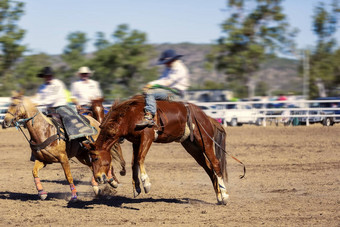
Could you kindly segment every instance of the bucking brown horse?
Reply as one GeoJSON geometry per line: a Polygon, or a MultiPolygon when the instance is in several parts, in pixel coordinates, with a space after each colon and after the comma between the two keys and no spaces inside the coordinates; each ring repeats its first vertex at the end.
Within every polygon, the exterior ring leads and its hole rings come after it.
{"type": "MultiPolygon", "coordinates": [[[[92,167],[90,158],[86,149],[79,144],[77,140],[67,141],[60,139],[57,127],[52,122],[52,121],[39,111],[33,103],[26,97],[21,94],[15,92],[13,93],[12,102],[9,107],[3,122],[3,128],[15,126],[20,127],[20,123],[24,124],[28,131],[30,136],[29,142],[32,152],[35,157],[35,161],[33,171],[32,171],[36,187],[39,195],[41,199],[45,199],[47,195],[42,186],[39,176],[39,170],[46,166],[48,164],[59,162],[62,166],[67,180],[69,182],[72,194],[71,199],[73,200],[77,199],[77,193],[70,170],[69,159],[75,157],[82,163],[91,167],[92,167]]],[[[95,127],[99,133],[99,122],[91,117],[86,117],[89,119],[91,126],[95,127]]],[[[98,193],[98,184],[93,180],[92,185],[95,193],[98,193]]],[[[113,156],[117,155],[117,151],[110,154],[113,156]]],[[[97,138],[98,134],[93,136],[94,141],[97,138]]]]}
{"type": "Polygon", "coordinates": [[[95,143],[88,145],[93,165],[93,171],[95,179],[101,183],[105,182],[106,176],[109,170],[109,163],[111,162],[110,149],[120,138],[124,138],[132,143],[133,148],[132,175],[133,180],[134,196],[138,196],[141,192],[139,177],[143,185],[145,193],[149,193],[151,186],[150,180],[145,170],[144,161],[147,153],[150,147],[153,142],[161,143],[180,142],[186,150],[204,169],[211,179],[216,195],[219,204],[226,204],[229,197],[226,190],[227,174],[227,162],[225,150],[225,144],[226,134],[224,128],[219,125],[215,120],[207,116],[200,108],[193,104],[186,104],[181,102],[163,101],[157,101],[156,125],[152,127],[140,128],[136,127],[137,122],[143,119],[144,113],[143,109],[145,104],[143,96],[136,96],[121,103],[113,105],[100,126],[101,131],[95,143]]]}

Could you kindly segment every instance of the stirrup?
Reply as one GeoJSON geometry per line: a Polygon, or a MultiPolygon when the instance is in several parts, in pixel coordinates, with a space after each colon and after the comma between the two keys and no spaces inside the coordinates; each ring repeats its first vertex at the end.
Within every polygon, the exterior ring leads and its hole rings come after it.
{"type": "Polygon", "coordinates": [[[140,122],[135,125],[139,127],[144,127],[148,126],[149,127],[155,125],[155,121],[154,123],[153,119],[147,119],[145,118],[140,122]]]}

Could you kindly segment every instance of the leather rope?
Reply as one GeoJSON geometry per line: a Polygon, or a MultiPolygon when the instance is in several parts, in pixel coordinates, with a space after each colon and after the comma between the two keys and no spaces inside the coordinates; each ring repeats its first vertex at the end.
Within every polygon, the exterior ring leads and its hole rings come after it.
{"type": "Polygon", "coordinates": [[[195,120],[201,127],[206,134],[214,143],[216,145],[224,152],[236,161],[240,163],[243,167],[243,171],[244,171],[243,175],[240,175],[240,179],[244,178],[246,173],[246,168],[244,164],[238,159],[229,151],[227,151],[223,148],[208,134],[206,130],[202,125],[197,119],[196,114],[195,116],[195,112],[190,106],[189,104],[188,107],[189,108],[190,108],[192,113],[193,113],[195,120]]]}

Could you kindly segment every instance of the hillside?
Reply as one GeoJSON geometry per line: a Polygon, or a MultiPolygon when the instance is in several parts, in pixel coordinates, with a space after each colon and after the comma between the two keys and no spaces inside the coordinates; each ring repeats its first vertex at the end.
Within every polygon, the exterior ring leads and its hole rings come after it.
{"type": "MultiPolygon", "coordinates": [[[[286,93],[291,92],[298,93],[302,91],[302,78],[298,76],[297,67],[298,69],[298,61],[284,58],[276,58],[263,63],[260,69],[256,74],[254,79],[255,85],[257,82],[264,81],[268,86],[270,91],[274,92],[277,91],[281,91],[286,93]]],[[[205,80],[210,80],[216,82],[224,83],[226,76],[220,73],[208,71],[204,68],[205,56],[209,53],[211,46],[208,44],[201,44],[182,43],[178,44],[161,44],[155,45],[155,50],[159,53],[166,49],[170,48],[175,49],[178,54],[184,54],[183,60],[190,70],[192,80],[192,84],[203,85],[205,80]]],[[[156,63],[157,59],[154,60],[156,63]]]]}
{"type": "MultiPolygon", "coordinates": [[[[208,44],[199,44],[185,43],[173,44],[165,43],[163,44],[152,44],[155,48],[155,58],[151,60],[150,65],[156,65],[159,54],[168,49],[174,49],[179,54],[184,55],[182,59],[189,69],[191,78],[191,84],[197,87],[202,87],[205,81],[209,80],[218,83],[225,83],[226,79],[226,75],[223,74],[216,71],[209,71],[204,67],[205,61],[205,57],[209,52],[212,46],[208,44]]],[[[302,78],[298,76],[297,67],[298,69],[298,61],[282,58],[275,58],[263,63],[256,75],[253,79],[255,84],[259,82],[265,82],[269,89],[269,93],[282,92],[286,93],[291,92],[297,94],[302,92],[302,78]]],[[[59,67],[64,64],[59,55],[53,56],[54,66],[59,67]]],[[[90,53],[86,56],[90,58],[94,55],[90,53]]],[[[162,71],[162,66],[158,68],[162,71]]]]}

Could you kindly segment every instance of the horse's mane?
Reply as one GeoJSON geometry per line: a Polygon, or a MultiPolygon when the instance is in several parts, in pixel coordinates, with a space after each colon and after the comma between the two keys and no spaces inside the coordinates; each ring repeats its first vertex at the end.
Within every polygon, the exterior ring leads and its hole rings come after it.
{"type": "Polygon", "coordinates": [[[129,99],[119,103],[120,102],[114,102],[111,107],[109,111],[105,116],[102,123],[101,122],[100,128],[103,128],[116,122],[119,118],[124,116],[131,108],[132,107],[140,104],[144,102],[144,97],[141,95],[136,95],[129,99]]]}

